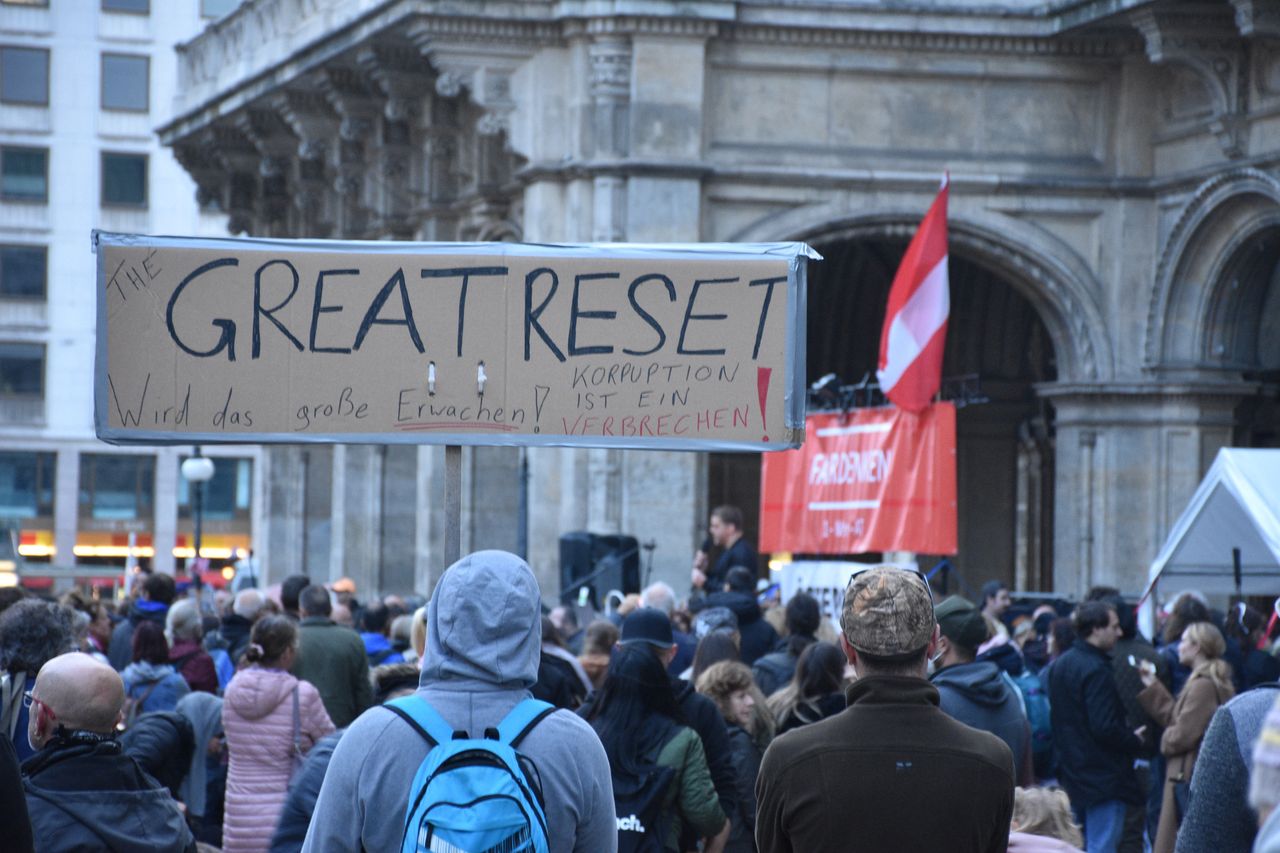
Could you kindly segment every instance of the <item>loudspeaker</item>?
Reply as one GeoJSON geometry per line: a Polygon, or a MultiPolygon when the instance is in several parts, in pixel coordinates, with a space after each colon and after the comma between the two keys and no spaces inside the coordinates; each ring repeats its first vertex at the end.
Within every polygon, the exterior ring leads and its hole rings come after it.
{"type": "Polygon", "coordinates": [[[561,599],[565,601],[573,600],[582,586],[588,587],[592,606],[600,610],[598,593],[617,589],[626,594],[640,591],[640,566],[638,541],[635,537],[624,535],[599,535],[584,531],[564,533],[560,538],[561,588],[561,599]]]}

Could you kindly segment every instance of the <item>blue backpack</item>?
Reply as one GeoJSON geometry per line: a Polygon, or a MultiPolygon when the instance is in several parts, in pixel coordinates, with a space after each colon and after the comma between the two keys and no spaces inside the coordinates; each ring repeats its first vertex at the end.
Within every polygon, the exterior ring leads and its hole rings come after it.
{"type": "Polygon", "coordinates": [[[1021,695],[1032,734],[1031,744],[1037,776],[1048,775],[1047,765],[1051,763],[1054,743],[1051,720],[1049,699],[1038,676],[1027,669],[1013,680],[1021,695]]]}
{"type": "Polygon", "coordinates": [[[472,739],[466,732],[454,731],[426,701],[414,694],[383,705],[407,721],[433,747],[421,763],[412,783],[400,850],[404,853],[549,853],[549,844],[544,805],[537,771],[531,760],[516,751],[520,741],[543,719],[557,709],[548,703],[527,699],[517,704],[496,729],[486,729],[483,738],[472,739]]]}

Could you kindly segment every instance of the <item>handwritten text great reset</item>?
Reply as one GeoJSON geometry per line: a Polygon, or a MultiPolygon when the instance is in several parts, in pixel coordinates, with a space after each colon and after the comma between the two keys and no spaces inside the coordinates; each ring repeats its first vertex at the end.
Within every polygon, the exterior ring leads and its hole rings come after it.
{"type": "Polygon", "coordinates": [[[812,252],[801,244],[694,247],[553,247],[487,244],[290,243],[286,241],[192,240],[99,234],[98,435],[110,441],[414,441],[428,443],[537,444],[785,449],[801,439],[802,409],[797,409],[804,342],[788,328],[803,303],[803,265],[812,252]]]}

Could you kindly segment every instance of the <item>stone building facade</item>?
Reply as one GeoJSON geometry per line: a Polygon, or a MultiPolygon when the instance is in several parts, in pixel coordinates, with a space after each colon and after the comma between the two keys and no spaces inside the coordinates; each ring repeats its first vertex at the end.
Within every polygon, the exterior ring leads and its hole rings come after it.
{"type": "MultiPolygon", "coordinates": [[[[1146,566],[1219,446],[1280,444],[1280,265],[1280,8],[1265,0],[1129,0],[859,3],[834,0],[470,0],[253,0],[179,49],[180,96],[162,136],[201,189],[229,215],[233,234],[374,239],[668,242],[807,240],[827,258],[810,268],[809,377],[833,371],[852,381],[872,370],[892,270],[946,169],[951,173],[952,314],[944,372],[978,377],[984,402],[963,408],[959,423],[961,572],[974,585],[991,576],[1075,595],[1097,582],[1138,590],[1146,566]]],[[[548,592],[557,588],[557,536],[566,530],[626,533],[656,542],[654,576],[682,582],[709,504],[758,501],[758,459],[702,454],[479,448],[465,452],[463,547],[516,547],[519,532],[548,592]],[[518,483],[528,467],[527,513],[518,483]]],[[[269,451],[268,535],[262,550],[271,574],[350,575],[376,588],[428,587],[441,568],[443,449],[340,446],[269,451]]]]}

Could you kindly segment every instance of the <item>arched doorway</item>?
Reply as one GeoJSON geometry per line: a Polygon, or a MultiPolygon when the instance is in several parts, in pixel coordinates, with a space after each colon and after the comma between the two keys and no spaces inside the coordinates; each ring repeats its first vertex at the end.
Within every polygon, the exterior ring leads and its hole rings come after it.
{"type": "MultiPolygon", "coordinates": [[[[960,407],[957,422],[957,458],[960,550],[953,562],[971,587],[995,577],[1023,589],[1052,589],[1053,413],[1050,405],[1035,394],[1034,385],[1057,379],[1057,363],[1048,331],[1033,305],[1003,276],[974,256],[954,251],[950,255],[951,309],[943,371],[946,377],[976,376],[983,401],[960,407]]],[[[814,267],[809,282],[808,365],[809,381],[833,371],[849,383],[874,374],[888,292],[908,239],[888,235],[814,241],[827,261],[814,267]]]]}
{"type": "Polygon", "coordinates": [[[1208,316],[1208,338],[1211,354],[1239,371],[1245,381],[1257,384],[1258,393],[1242,401],[1236,411],[1233,446],[1280,448],[1280,337],[1275,331],[1280,325],[1280,224],[1274,224],[1251,233],[1232,252],[1224,266],[1208,316]]]}

